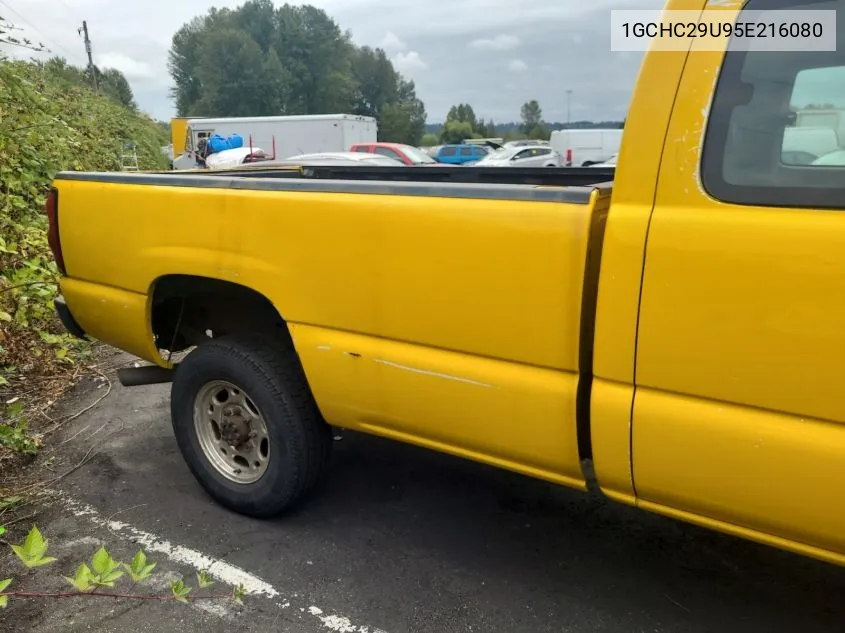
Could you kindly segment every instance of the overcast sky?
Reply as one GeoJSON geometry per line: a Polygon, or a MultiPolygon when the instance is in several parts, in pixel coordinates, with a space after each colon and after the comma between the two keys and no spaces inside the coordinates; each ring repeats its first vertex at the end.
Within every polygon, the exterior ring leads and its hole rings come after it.
{"type": "MultiPolygon", "coordinates": [[[[624,119],[641,58],[640,53],[610,52],[610,9],[660,9],[664,0],[324,0],[312,0],[308,3],[324,9],[342,28],[350,30],[356,43],[384,47],[399,71],[416,82],[418,95],[424,100],[430,122],[442,121],[450,105],[468,101],[479,115],[500,122],[518,120],[521,103],[537,98],[547,121],[567,121],[567,90],[571,90],[571,119],[624,119]]],[[[240,0],[1,0],[0,14],[22,28],[20,35],[43,41],[56,54],[79,66],[86,63],[84,45],[76,30],[87,19],[96,65],[121,69],[131,84],[140,108],[165,121],[175,114],[169,95],[171,80],[165,67],[172,34],[184,23],[214,6],[238,7],[240,0]]]]}

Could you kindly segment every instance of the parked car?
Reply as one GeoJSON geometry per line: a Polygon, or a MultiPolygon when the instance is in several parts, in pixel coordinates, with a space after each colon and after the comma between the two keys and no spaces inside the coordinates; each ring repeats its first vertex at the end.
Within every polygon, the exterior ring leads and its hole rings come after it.
{"type": "Polygon", "coordinates": [[[437,146],[424,147],[420,147],[419,149],[434,159],[442,145],[435,145],[437,146]]]}
{"type": "Polygon", "coordinates": [[[403,166],[404,163],[396,159],[379,154],[367,154],[349,151],[347,152],[323,152],[297,155],[286,159],[286,161],[299,162],[307,162],[312,163],[315,161],[322,163],[338,163],[376,165],[385,166],[403,166]]]}
{"type": "Polygon", "coordinates": [[[525,167],[562,167],[562,157],[550,147],[539,146],[519,147],[503,147],[490,153],[475,164],[479,167],[498,167],[502,166],[525,167]]]}
{"type": "Polygon", "coordinates": [[[590,167],[614,167],[616,166],[618,154],[615,153],[606,160],[601,162],[593,163],[586,166],[590,167]]]}
{"type": "Polygon", "coordinates": [[[455,164],[460,165],[478,161],[487,156],[490,152],[489,148],[482,145],[464,144],[449,144],[439,148],[435,157],[438,162],[446,164],[455,164]]]}
{"type": "Polygon", "coordinates": [[[520,140],[509,141],[504,143],[503,147],[509,148],[520,147],[543,146],[549,146],[550,142],[545,140],[529,139],[524,139],[520,140]]]}
{"type": "Polygon", "coordinates": [[[382,142],[375,143],[365,143],[353,144],[350,148],[350,152],[369,154],[376,154],[388,157],[399,161],[408,166],[435,166],[439,164],[436,160],[423,151],[415,147],[405,144],[382,142]]]}

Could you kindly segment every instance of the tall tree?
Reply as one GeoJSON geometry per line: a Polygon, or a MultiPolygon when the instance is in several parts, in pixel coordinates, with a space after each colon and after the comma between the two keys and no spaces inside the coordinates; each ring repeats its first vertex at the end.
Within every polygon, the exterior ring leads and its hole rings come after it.
{"type": "Polygon", "coordinates": [[[266,53],[263,65],[263,88],[262,95],[259,100],[259,107],[262,113],[267,116],[281,115],[288,111],[288,105],[291,98],[291,85],[293,80],[288,69],[282,63],[274,48],[270,48],[266,53]]]}
{"type": "Polygon", "coordinates": [[[400,79],[395,100],[384,105],[379,120],[379,139],[409,144],[416,146],[420,145],[425,131],[425,121],[427,116],[423,102],[416,95],[414,82],[400,79]]]}
{"type": "Polygon", "coordinates": [[[277,18],[279,29],[276,40],[276,49],[282,62],[288,64],[295,82],[294,89],[296,96],[293,114],[319,114],[343,112],[352,110],[355,93],[351,59],[354,48],[348,33],[343,33],[335,22],[322,10],[309,5],[295,6],[286,4],[278,9],[277,18]]]}
{"type": "Polygon", "coordinates": [[[468,122],[474,131],[478,123],[474,110],[470,104],[462,103],[451,107],[447,114],[446,121],[468,122]]]}
{"type": "Polygon", "coordinates": [[[232,26],[248,33],[265,54],[274,46],[276,37],[276,10],[271,0],[249,0],[231,14],[232,26]]]}
{"type": "Polygon", "coordinates": [[[204,61],[198,68],[197,76],[202,86],[202,95],[195,105],[198,110],[211,113],[224,112],[229,116],[247,116],[259,114],[264,104],[265,94],[263,78],[264,59],[259,46],[243,31],[232,28],[227,28],[211,32],[201,43],[199,51],[204,61]]]}
{"type": "Polygon", "coordinates": [[[542,123],[542,111],[537,100],[530,100],[522,105],[521,110],[521,116],[522,122],[521,128],[524,134],[530,134],[536,127],[542,123]]]}
{"type": "MultiPolygon", "coordinates": [[[[133,92],[128,81],[122,72],[116,69],[107,68],[102,70],[95,66],[94,70],[97,76],[97,82],[102,94],[111,98],[130,110],[137,110],[133,92]]],[[[92,87],[91,70],[79,68],[71,65],[63,58],[55,56],[43,62],[43,68],[54,77],[75,86],[92,87]]]]}
{"type": "Polygon", "coordinates": [[[182,26],[173,37],[168,60],[168,68],[175,84],[172,91],[179,115],[232,116],[286,114],[358,113],[379,119],[379,138],[418,144],[424,132],[426,114],[424,104],[417,96],[414,83],[406,80],[397,72],[383,50],[354,46],[349,33],[344,31],[322,10],[312,6],[285,4],[275,9],[271,0],[250,0],[235,10],[214,9],[182,26]]]}
{"type": "Polygon", "coordinates": [[[137,110],[133,92],[128,81],[120,70],[108,68],[98,74],[98,83],[102,92],[124,106],[132,110],[137,110]]]}
{"type": "Polygon", "coordinates": [[[399,76],[383,49],[375,49],[365,46],[358,49],[353,53],[352,64],[352,72],[356,82],[355,105],[354,113],[366,116],[380,117],[384,105],[397,101],[399,76]]]}
{"type": "Polygon", "coordinates": [[[469,122],[453,119],[445,122],[441,131],[440,138],[441,143],[446,144],[462,143],[466,139],[474,137],[475,133],[469,122]]]}
{"type": "Polygon", "coordinates": [[[171,94],[175,101],[178,116],[199,115],[204,114],[196,110],[196,106],[202,95],[202,88],[198,74],[200,65],[203,60],[200,55],[200,47],[203,36],[208,28],[210,19],[216,10],[212,9],[208,16],[197,17],[181,27],[173,36],[167,64],[169,72],[175,84],[171,90],[171,94]]]}

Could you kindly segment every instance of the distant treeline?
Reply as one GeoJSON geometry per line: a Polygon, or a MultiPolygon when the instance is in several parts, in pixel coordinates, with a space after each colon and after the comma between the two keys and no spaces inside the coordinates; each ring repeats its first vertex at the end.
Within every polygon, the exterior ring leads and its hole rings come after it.
{"type": "MultiPolygon", "coordinates": [[[[624,126],[624,121],[588,121],[574,121],[568,124],[561,122],[544,123],[545,127],[551,131],[565,129],[622,129],[624,126]]],[[[520,130],[523,124],[519,122],[511,122],[500,124],[494,124],[496,133],[495,137],[503,137],[520,130]]],[[[426,133],[436,135],[440,133],[443,127],[443,123],[427,123],[425,129],[426,133]]]]}

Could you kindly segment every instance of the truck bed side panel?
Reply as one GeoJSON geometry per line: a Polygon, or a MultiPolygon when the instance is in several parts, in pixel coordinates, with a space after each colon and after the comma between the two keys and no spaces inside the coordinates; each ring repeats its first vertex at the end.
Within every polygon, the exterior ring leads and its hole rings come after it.
{"type": "MultiPolygon", "coordinates": [[[[427,184],[349,183],[342,185],[328,181],[225,179],[235,190],[208,176],[182,177],[176,187],[168,177],[134,176],[121,183],[60,179],[61,235],[68,272],[72,277],[147,295],[158,277],[170,274],[198,275],[239,283],[266,295],[288,322],[318,402],[332,423],[450,447],[566,483],[580,486],[575,405],[578,380],[582,290],[592,211],[591,190],[427,184]],[[383,193],[326,192],[332,187],[383,193]]],[[[69,307],[76,311],[87,298],[67,296],[69,307]]]]}

